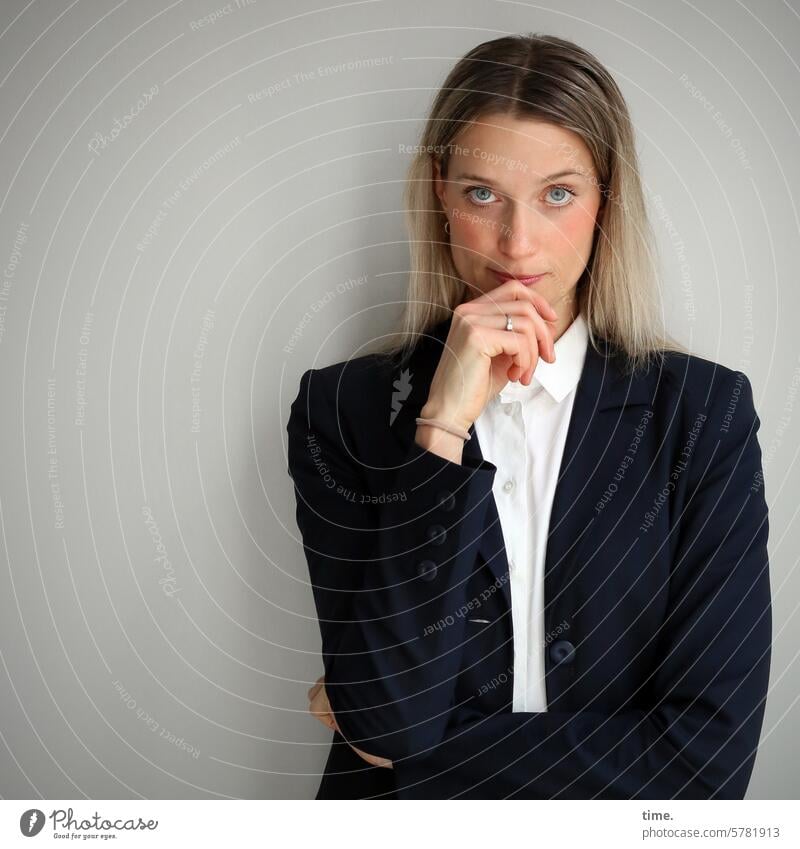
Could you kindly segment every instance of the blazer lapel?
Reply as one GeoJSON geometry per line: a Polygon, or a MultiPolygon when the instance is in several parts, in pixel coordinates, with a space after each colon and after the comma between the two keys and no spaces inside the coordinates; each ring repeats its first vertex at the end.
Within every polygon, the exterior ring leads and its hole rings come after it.
{"type": "MultiPolygon", "coordinates": [[[[594,507],[612,480],[632,436],[632,427],[636,425],[625,412],[626,408],[651,404],[656,380],[653,370],[632,377],[623,373],[619,359],[607,339],[598,339],[599,352],[589,343],[583,370],[577,388],[552,506],[545,560],[545,612],[558,598],[559,593],[569,589],[566,566],[578,563],[590,540],[594,539],[598,547],[602,544],[602,532],[608,533],[612,511],[605,512],[599,526],[594,507]]],[[[615,511],[628,502],[621,489],[635,488],[636,476],[632,471],[625,482],[619,485],[620,497],[616,499],[615,511]]],[[[642,416],[640,410],[633,415],[642,416]]]]}
{"type": "MultiPolygon", "coordinates": [[[[478,550],[493,574],[495,580],[498,584],[509,610],[511,609],[510,578],[504,537],[494,494],[490,491],[485,520],[484,531],[480,539],[478,550]]],[[[463,456],[479,463],[484,460],[474,422],[469,429],[472,438],[464,444],[463,456]]]]}
{"type": "MultiPolygon", "coordinates": [[[[613,347],[606,339],[598,338],[599,351],[594,349],[590,339],[570,419],[551,512],[545,562],[545,609],[555,600],[563,582],[557,582],[559,568],[567,562],[575,562],[592,534],[598,485],[601,492],[608,482],[605,471],[598,473],[600,458],[608,456],[618,460],[619,451],[614,450],[615,438],[621,443],[630,440],[629,428],[621,425],[621,410],[625,407],[650,404],[656,379],[652,370],[636,377],[625,376],[613,347]]],[[[415,420],[427,399],[429,390],[451,322],[449,318],[433,327],[416,348],[407,362],[393,370],[394,389],[410,384],[411,388],[392,428],[400,443],[406,447],[417,431],[415,420]]],[[[511,605],[507,557],[495,499],[492,493],[479,549],[500,587],[509,609],[511,605]]],[[[471,439],[464,444],[464,456],[476,461],[484,460],[474,423],[470,428],[471,439]]]]}

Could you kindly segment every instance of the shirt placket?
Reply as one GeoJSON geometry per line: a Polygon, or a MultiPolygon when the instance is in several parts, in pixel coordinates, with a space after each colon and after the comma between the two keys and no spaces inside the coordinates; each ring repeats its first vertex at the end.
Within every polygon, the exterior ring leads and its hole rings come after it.
{"type": "Polygon", "coordinates": [[[527,507],[524,524],[526,529],[527,553],[529,563],[527,592],[520,606],[524,612],[529,643],[525,658],[525,679],[526,685],[521,709],[527,712],[539,712],[547,710],[546,699],[543,691],[544,671],[544,549],[548,530],[551,494],[548,487],[551,459],[552,426],[547,422],[549,399],[541,390],[531,401],[526,410],[523,423],[526,435],[528,465],[526,477],[527,507]],[[531,642],[538,648],[535,652],[530,650],[531,642]]]}
{"type": "Polygon", "coordinates": [[[509,569],[509,580],[512,608],[514,665],[513,688],[513,711],[523,711],[527,688],[527,656],[529,651],[528,632],[528,601],[530,594],[529,557],[526,518],[528,514],[528,486],[529,474],[525,427],[520,400],[502,404],[503,414],[500,418],[502,424],[500,436],[506,462],[501,475],[495,477],[495,497],[498,504],[502,506],[502,519],[509,569]]]}

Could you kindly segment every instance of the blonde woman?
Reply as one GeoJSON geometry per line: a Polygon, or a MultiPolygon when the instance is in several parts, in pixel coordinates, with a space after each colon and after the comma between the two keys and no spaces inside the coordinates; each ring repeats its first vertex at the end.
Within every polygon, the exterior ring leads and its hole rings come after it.
{"type": "Polygon", "coordinates": [[[614,79],[594,56],[571,42],[550,36],[520,35],[483,42],[458,61],[436,97],[408,175],[407,202],[412,264],[402,325],[386,345],[348,361],[304,371],[288,423],[289,467],[320,626],[325,674],[309,691],[311,713],[335,732],[318,798],[742,798],[747,790],[760,734],[769,674],[771,615],[767,549],[768,519],[751,386],[744,374],[687,353],[661,327],[654,259],[629,112],[614,79]]]}

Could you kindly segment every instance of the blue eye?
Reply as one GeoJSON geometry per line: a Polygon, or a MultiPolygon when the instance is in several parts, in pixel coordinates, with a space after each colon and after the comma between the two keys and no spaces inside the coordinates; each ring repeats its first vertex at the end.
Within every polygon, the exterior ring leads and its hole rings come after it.
{"type": "MultiPolygon", "coordinates": [[[[491,204],[495,196],[492,190],[485,186],[470,186],[463,190],[463,194],[475,205],[484,206],[491,204]]],[[[558,185],[550,188],[547,193],[549,195],[555,192],[561,193],[561,196],[556,198],[556,203],[549,202],[548,205],[555,208],[567,207],[577,195],[574,191],[565,186],[558,185]]]]}
{"type": "Polygon", "coordinates": [[[575,193],[571,191],[571,190],[564,186],[554,186],[549,189],[548,194],[551,192],[563,192],[567,195],[562,199],[564,202],[553,204],[550,205],[557,206],[567,206],[575,196],[575,193]]]}
{"type": "Polygon", "coordinates": [[[487,205],[491,202],[490,198],[483,197],[477,199],[471,196],[473,192],[477,192],[488,193],[489,197],[493,195],[493,192],[488,188],[484,186],[472,186],[474,187],[469,187],[464,191],[464,195],[468,197],[470,200],[478,205],[487,205]]]}

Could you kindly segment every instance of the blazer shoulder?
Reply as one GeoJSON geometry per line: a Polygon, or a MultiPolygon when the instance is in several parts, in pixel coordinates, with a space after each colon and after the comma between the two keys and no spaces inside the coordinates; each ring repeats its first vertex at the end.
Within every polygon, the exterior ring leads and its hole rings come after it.
{"type": "MultiPolygon", "coordinates": [[[[694,452],[703,454],[707,460],[716,451],[734,451],[748,444],[755,453],[761,449],[753,444],[761,422],[755,406],[753,389],[749,379],[744,372],[700,356],[671,351],[665,357],[656,397],[661,396],[656,408],[669,421],[677,413],[676,430],[684,441],[689,438],[687,434],[695,435],[704,434],[699,440],[694,452]]],[[[697,462],[701,468],[705,460],[697,462]]]]}
{"type": "Polygon", "coordinates": [[[390,374],[395,365],[395,360],[385,355],[369,354],[336,362],[325,366],[309,368],[301,375],[297,400],[305,399],[313,394],[335,402],[338,408],[353,400],[362,404],[370,399],[390,374]]]}
{"type": "Polygon", "coordinates": [[[751,392],[750,380],[743,371],[731,368],[723,364],[698,355],[670,350],[664,352],[660,380],[665,391],[681,396],[689,405],[703,407],[713,404],[715,400],[732,391],[733,387],[745,387],[747,392],[751,392]]]}
{"type": "Polygon", "coordinates": [[[385,355],[370,354],[318,367],[309,368],[301,375],[297,396],[292,403],[286,427],[288,431],[290,475],[292,465],[301,462],[301,448],[310,432],[325,451],[328,465],[337,469],[341,477],[354,481],[358,476],[360,486],[366,491],[369,469],[384,462],[384,454],[393,444],[385,438],[391,430],[393,360],[385,355]]]}
{"type": "Polygon", "coordinates": [[[346,442],[352,452],[368,443],[370,431],[377,438],[376,424],[390,415],[392,384],[396,363],[394,358],[380,354],[369,354],[319,367],[308,368],[301,376],[296,397],[292,403],[288,427],[291,432],[296,431],[298,421],[313,424],[314,429],[336,443],[346,442]]]}

